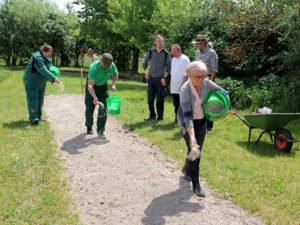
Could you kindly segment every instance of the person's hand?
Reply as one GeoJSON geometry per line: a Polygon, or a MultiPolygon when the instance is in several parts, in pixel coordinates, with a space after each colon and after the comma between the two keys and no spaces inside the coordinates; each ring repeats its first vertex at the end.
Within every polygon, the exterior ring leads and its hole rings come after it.
{"type": "Polygon", "coordinates": [[[102,107],[104,107],[104,104],[100,101],[98,101],[98,105],[102,107]]]}
{"type": "Polygon", "coordinates": [[[162,86],[166,86],[166,81],[164,77],[162,79],[161,77],[161,82],[162,86]]]}
{"type": "Polygon", "coordinates": [[[112,85],[112,92],[116,92],[116,90],[117,90],[115,85],[112,85]]]}
{"type": "Polygon", "coordinates": [[[100,104],[98,102],[98,98],[96,97],[94,97],[93,103],[96,105],[100,104]]]}
{"type": "Polygon", "coordinates": [[[147,81],[149,80],[149,70],[145,70],[145,75],[144,76],[147,81]]]}
{"type": "Polygon", "coordinates": [[[56,77],[54,81],[56,83],[60,83],[60,79],[59,81],[56,77]]]}

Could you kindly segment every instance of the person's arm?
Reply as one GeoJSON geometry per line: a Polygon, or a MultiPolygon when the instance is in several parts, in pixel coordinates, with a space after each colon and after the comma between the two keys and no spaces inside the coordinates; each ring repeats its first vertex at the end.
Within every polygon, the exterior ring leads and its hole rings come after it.
{"type": "Polygon", "coordinates": [[[148,52],[145,57],[144,61],[142,65],[145,73],[144,76],[147,81],[149,78],[149,70],[147,69],[148,67],[148,65],[150,58],[149,52],[148,52]]]}
{"type": "Polygon", "coordinates": [[[39,73],[40,74],[45,77],[50,81],[53,82],[60,83],[60,82],[47,68],[44,62],[44,59],[41,57],[39,57],[33,56],[33,61],[31,62],[35,65],[34,66],[39,73]]]}
{"type": "Polygon", "coordinates": [[[117,82],[118,78],[118,73],[117,73],[113,75],[112,80],[112,91],[115,92],[117,90],[116,87],[117,82]]]}
{"type": "Polygon", "coordinates": [[[218,71],[218,57],[216,53],[216,52],[213,51],[211,55],[211,72],[212,70],[210,80],[214,81],[216,77],[216,75],[218,71]]]}
{"type": "Polygon", "coordinates": [[[181,90],[180,93],[180,106],[182,109],[183,113],[183,117],[186,129],[189,135],[190,139],[190,146],[192,150],[197,144],[195,137],[193,119],[193,113],[191,100],[190,98],[191,96],[189,92],[189,85],[186,84],[181,90]]]}
{"type": "MultiPolygon", "coordinates": [[[[179,89],[180,91],[180,89],[184,83],[188,80],[188,78],[187,73],[182,79],[182,81],[179,89]]],[[[188,57],[186,57],[186,60],[184,62],[184,69],[186,70],[187,67],[190,63],[190,61],[188,57]]]]}
{"type": "Polygon", "coordinates": [[[212,71],[210,78],[210,80],[214,81],[216,77],[217,72],[216,71],[212,71]]]}
{"type": "Polygon", "coordinates": [[[194,127],[188,127],[186,128],[190,138],[190,147],[191,149],[195,149],[197,146],[197,144],[195,136],[194,127]]]}
{"type": "Polygon", "coordinates": [[[180,90],[183,84],[188,80],[188,76],[186,74],[182,79],[181,86],[180,84],[179,90],[180,90]]]}
{"type": "Polygon", "coordinates": [[[208,80],[204,81],[206,86],[207,86],[209,90],[213,91],[214,90],[219,90],[225,93],[227,93],[227,91],[218,85],[214,82],[210,80],[206,79],[208,80]]]}
{"type": "Polygon", "coordinates": [[[90,94],[93,98],[93,103],[96,105],[98,105],[98,99],[95,92],[94,87],[95,82],[94,80],[90,80],[89,78],[88,83],[88,90],[90,94]]]}
{"type": "Polygon", "coordinates": [[[144,61],[142,65],[144,70],[146,70],[148,66],[149,60],[150,60],[149,57],[149,52],[148,52],[145,57],[144,61]]]}
{"type": "Polygon", "coordinates": [[[170,54],[168,53],[166,61],[166,66],[165,71],[164,78],[166,78],[170,75],[171,67],[171,61],[172,59],[170,54]]]}

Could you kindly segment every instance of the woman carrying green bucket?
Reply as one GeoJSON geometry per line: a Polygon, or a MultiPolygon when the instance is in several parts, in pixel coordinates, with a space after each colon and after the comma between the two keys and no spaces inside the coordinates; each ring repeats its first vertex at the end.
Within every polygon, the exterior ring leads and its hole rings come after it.
{"type": "MultiPolygon", "coordinates": [[[[207,120],[206,115],[203,110],[203,101],[206,95],[207,95],[212,91],[218,90],[222,92],[226,91],[209,79],[205,79],[207,72],[207,67],[201,60],[190,63],[186,70],[189,79],[182,85],[180,92],[180,106],[178,110],[177,117],[178,124],[180,125],[181,131],[187,146],[187,153],[185,166],[183,167],[182,171],[187,179],[192,181],[193,191],[198,197],[205,197],[205,194],[200,185],[199,177],[201,153],[206,133],[207,120]]],[[[215,110],[214,104],[210,105],[210,109],[215,110]]],[[[221,114],[219,116],[223,116],[226,114],[221,114]]]]}
{"type": "Polygon", "coordinates": [[[85,106],[86,104],[85,119],[85,124],[87,128],[87,134],[93,134],[93,116],[96,105],[99,105],[98,111],[97,124],[97,132],[98,136],[101,140],[105,140],[104,132],[107,119],[107,107],[106,100],[108,97],[108,87],[107,83],[110,78],[112,78],[112,91],[115,92],[116,90],[116,85],[118,78],[118,71],[116,66],[113,62],[113,58],[111,54],[105,52],[100,58],[100,59],[91,64],[89,68],[88,77],[86,85],[85,106]]]}

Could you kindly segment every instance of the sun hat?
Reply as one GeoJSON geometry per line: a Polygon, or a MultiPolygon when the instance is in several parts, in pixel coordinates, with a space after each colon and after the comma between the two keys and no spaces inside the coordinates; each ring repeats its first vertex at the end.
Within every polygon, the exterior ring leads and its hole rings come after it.
{"type": "Polygon", "coordinates": [[[105,53],[102,55],[102,59],[103,65],[105,68],[110,68],[111,65],[113,61],[113,58],[111,54],[109,53],[105,53]]]}

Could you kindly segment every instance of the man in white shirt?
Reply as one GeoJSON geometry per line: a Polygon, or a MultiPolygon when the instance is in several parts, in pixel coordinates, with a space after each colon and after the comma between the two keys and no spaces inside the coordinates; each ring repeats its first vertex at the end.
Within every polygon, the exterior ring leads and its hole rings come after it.
{"type": "Polygon", "coordinates": [[[173,56],[171,63],[171,91],[170,91],[173,97],[173,101],[175,116],[175,121],[173,122],[177,123],[177,114],[178,108],[180,104],[179,92],[181,87],[183,83],[187,81],[186,67],[190,64],[190,61],[188,57],[181,52],[181,47],[177,44],[173,44],[171,49],[171,53],[173,56]]]}

